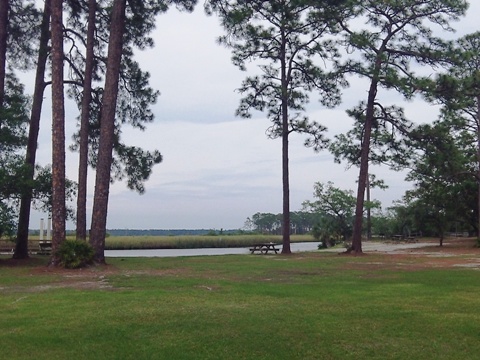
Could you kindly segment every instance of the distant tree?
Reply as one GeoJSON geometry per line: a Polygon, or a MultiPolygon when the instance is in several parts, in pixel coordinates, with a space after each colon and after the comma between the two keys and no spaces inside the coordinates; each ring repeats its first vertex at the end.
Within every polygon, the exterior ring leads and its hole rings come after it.
{"type": "Polygon", "coordinates": [[[250,224],[250,229],[256,232],[263,234],[272,234],[276,233],[281,226],[281,222],[279,220],[279,216],[275,214],[269,213],[262,213],[258,212],[251,217],[247,219],[247,223],[250,224]]]}
{"type": "Polygon", "coordinates": [[[369,79],[368,98],[349,113],[355,119],[361,141],[357,153],[360,168],[358,184],[352,247],[348,250],[357,253],[362,253],[362,228],[364,204],[369,162],[371,158],[372,138],[372,131],[380,130],[382,134],[388,134],[381,130],[388,124],[391,128],[390,134],[398,133],[403,134],[408,133],[402,109],[396,105],[388,106],[380,103],[377,95],[379,88],[396,91],[407,99],[411,99],[416,89],[417,78],[411,67],[412,63],[424,65],[437,65],[444,58],[447,47],[444,41],[433,36],[432,29],[427,25],[438,26],[444,30],[452,31],[448,21],[455,20],[464,15],[468,5],[466,1],[435,0],[431,1],[419,0],[378,1],[374,0],[357,1],[355,6],[358,11],[357,19],[362,19],[367,27],[359,29],[359,21],[349,23],[339,18],[339,24],[343,30],[344,38],[342,44],[354,55],[360,55],[356,58],[352,58],[346,62],[345,70],[369,79]]]}
{"type": "Polygon", "coordinates": [[[371,189],[378,188],[384,190],[388,188],[384,181],[380,179],[377,179],[375,174],[370,173],[367,178],[366,191],[366,218],[367,238],[369,241],[372,237],[372,208],[375,207],[375,203],[372,203],[371,194],[371,189]]]}
{"type": "MultiPolygon", "coordinates": [[[[400,235],[403,237],[409,236],[413,228],[415,228],[418,223],[416,223],[417,210],[419,209],[414,206],[413,202],[403,199],[406,201],[396,201],[392,206],[387,209],[389,216],[391,220],[390,227],[390,235],[400,235]]],[[[425,214],[423,211],[420,218],[420,222],[425,219],[425,214]]]]}
{"type": "Polygon", "coordinates": [[[313,228],[316,222],[317,218],[316,214],[312,214],[311,212],[303,211],[296,211],[291,213],[291,232],[295,234],[306,234],[310,232],[313,228]]]}
{"type": "Polygon", "coordinates": [[[334,187],[332,182],[324,183],[318,182],[314,184],[314,195],[315,201],[305,201],[303,204],[304,210],[319,214],[320,222],[317,226],[317,231],[323,232],[330,238],[340,237],[346,240],[351,236],[354,210],[355,206],[355,198],[352,191],[344,190],[334,187]]]}
{"type": "Polygon", "coordinates": [[[391,211],[387,208],[384,212],[382,209],[378,209],[374,211],[373,210],[371,219],[372,227],[372,233],[381,238],[385,238],[393,234],[398,234],[394,229],[395,219],[391,211]]]}
{"type": "Polygon", "coordinates": [[[233,54],[232,62],[242,70],[246,70],[246,61],[259,60],[260,75],[247,77],[238,91],[244,95],[236,114],[243,117],[251,117],[251,110],[266,111],[272,125],[267,132],[270,138],[282,138],[283,237],[282,254],[290,254],[290,222],[289,149],[289,135],[294,132],[309,134],[314,137],[310,141],[318,150],[324,146],[323,132],[326,128],[315,122],[310,122],[306,116],[302,115],[309,100],[309,92],[318,91],[321,95],[320,101],[327,106],[334,106],[339,103],[340,95],[338,85],[342,85],[342,79],[324,71],[318,64],[338,58],[338,52],[328,36],[335,30],[332,13],[340,10],[339,1],[276,1],[208,0],[207,9],[218,14],[227,33],[219,39],[220,43],[232,49],[233,54]]]}
{"type": "MultiPolygon", "coordinates": [[[[283,214],[263,213],[255,213],[252,217],[248,217],[245,223],[245,228],[248,230],[265,234],[278,234],[282,233],[283,222],[282,224],[283,214]]],[[[291,233],[298,234],[305,234],[311,231],[317,220],[317,215],[310,212],[302,211],[297,211],[295,212],[291,212],[290,216],[291,220],[291,233]]]]}

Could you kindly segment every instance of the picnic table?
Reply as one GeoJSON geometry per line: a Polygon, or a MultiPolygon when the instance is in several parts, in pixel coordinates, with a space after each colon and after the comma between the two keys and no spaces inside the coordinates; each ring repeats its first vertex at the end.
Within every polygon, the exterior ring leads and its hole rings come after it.
{"type": "Polygon", "coordinates": [[[266,254],[270,251],[274,251],[276,255],[277,254],[279,250],[276,246],[277,244],[276,244],[272,242],[268,243],[261,243],[255,244],[249,249],[251,252],[251,254],[254,254],[255,252],[259,252],[262,254],[266,254]]]}
{"type": "Polygon", "coordinates": [[[418,241],[414,235],[405,236],[403,235],[392,235],[392,239],[397,242],[402,241],[406,241],[404,242],[411,243],[418,242],[418,241]]]}
{"type": "Polygon", "coordinates": [[[392,239],[396,241],[399,241],[403,239],[403,235],[392,235],[392,239]]]}

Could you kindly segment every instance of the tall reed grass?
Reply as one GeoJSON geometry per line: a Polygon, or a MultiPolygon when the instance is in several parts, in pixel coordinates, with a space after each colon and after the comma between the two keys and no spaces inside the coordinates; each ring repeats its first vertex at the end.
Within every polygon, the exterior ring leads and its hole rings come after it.
{"type": "MultiPolygon", "coordinates": [[[[261,235],[243,234],[241,235],[196,235],[174,236],[111,236],[106,238],[105,249],[110,250],[150,249],[182,249],[205,248],[221,248],[248,247],[254,244],[271,242],[279,244],[282,243],[282,235],[261,235]]],[[[311,242],[315,241],[312,235],[291,235],[291,242],[311,242]]],[[[14,242],[2,239],[0,239],[0,252],[10,252],[15,246],[14,242]]],[[[29,236],[29,248],[34,250],[38,248],[39,236],[29,236]]],[[[74,236],[67,236],[67,239],[74,239],[74,236]]]]}
{"type": "MultiPolygon", "coordinates": [[[[203,248],[218,248],[241,247],[247,247],[257,243],[273,242],[274,243],[281,243],[283,238],[279,235],[235,235],[219,236],[197,235],[199,236],[190,235],[188,236],[123,236],[107,237],[105,248],[109,250],[132,249],[180,249],[203,248]]],[[[314,241],[313,236],[309,235],[292,235],[291,242],[303,242],[314,241]]]]}

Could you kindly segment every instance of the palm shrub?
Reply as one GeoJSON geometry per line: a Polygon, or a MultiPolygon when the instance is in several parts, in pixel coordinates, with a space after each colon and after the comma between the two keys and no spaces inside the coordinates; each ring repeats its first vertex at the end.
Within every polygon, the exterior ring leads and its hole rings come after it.
{"type": "Polygon", "coordinates": [[[335,246],[337,243],[339,238],[338,234],[333,231],[330,229],[326,229],[317,224],[317,225],[314,226],[312,230],[312,234],[315,239],[316,240],[320,242],[319,246],[318,244],[318,249],[326,248],[335,246]]]}
{"type": "Polygon", "coordinates": [[[60,265],[64,267],[69,269],[73,269],[80,268],[92,263],[94,255],[94,251],[91,245],[86,242],[77,240],[65,240],[60,246],[57,252],[57,255],[60,260],[60,265]]]}

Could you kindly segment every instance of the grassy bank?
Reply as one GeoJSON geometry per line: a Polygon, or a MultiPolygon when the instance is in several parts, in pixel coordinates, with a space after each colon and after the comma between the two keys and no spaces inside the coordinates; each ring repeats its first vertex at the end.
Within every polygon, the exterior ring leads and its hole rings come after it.
{"type": "MultiPolygon", "coordinates": [[[[254,235],[247,234],[243,235],[219,235],[215,236],[203,235],[171,236],[111,236],[106,238],[106,242],[105,249],[110,250],[149,249],[182,249],[207,248],[248,247],[256,243],[270,242],[281,243],[283,238],[279,235],[254,235]]],[[[291,235],[291,242],[302,242],[315,241],[312,235],[291,235]]],[[[14,243],[7,240],[0,239],[0,251],[7,252],[14,248],[14,243]]],[[[29,236],[29,249],[38,249],[39,236],[29,236]]],[[[74,239],[74,236],[68,236],[67,239],[74,239]]]]}
{"type": "MultiPolygon", "coordinates": [[[[180,249],[203,248],[217,248],[240,247],[247,247],[257,243],[270,242],[281,243],[283,238],[279,235],[240,235],[216,236],[200,235],[196,236],[190,235],[188,236],[114,236],[106,238],[106,249],[110,250],[117,249],[180,249]]],[[[315,241],[311,235],[291,235],[291,242],[315,241]]]]}
{"type": "Polygon", "coordinates": [[[409,256],[396,257],[382,254],[353,257],[324,253],[309,253],[290,256],[264,256],[246,255],[180,258],[147,258],[108,259],[109,265],[76,271],[47,269],[45,257],[35,257],[19,264],[5,258],[0,259],[1,347],[2,357],[7,359],[183,359],[418,359],[477,359],[480,352],[480,298],[478,294],[478,270],[452,266],[456,262],[466,261],[463,254],[458,259],[409,256]]]}

